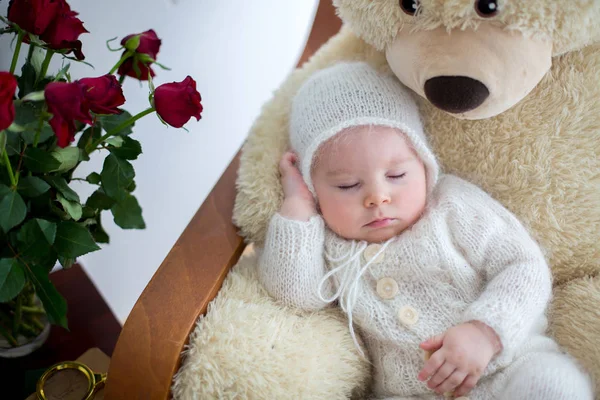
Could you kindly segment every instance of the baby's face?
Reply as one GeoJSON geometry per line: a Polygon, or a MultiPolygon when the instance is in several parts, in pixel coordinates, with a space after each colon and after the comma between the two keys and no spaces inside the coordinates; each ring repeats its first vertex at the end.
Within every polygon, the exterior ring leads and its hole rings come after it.
{"type": "Polygon", "coordinates": [[[426,171],[424,165],[412,148],[408,144],[403,134],[396,129],[378,126],[373,127],[363,126],[340,133],[341,137],[325,143],[319,151],[318,158],[312,172],[312,177],[322,215],[329,228],[344,238],[372,242],[382,242],[397,235],[417,221],[423,212],[426,204],[426,171]]]}

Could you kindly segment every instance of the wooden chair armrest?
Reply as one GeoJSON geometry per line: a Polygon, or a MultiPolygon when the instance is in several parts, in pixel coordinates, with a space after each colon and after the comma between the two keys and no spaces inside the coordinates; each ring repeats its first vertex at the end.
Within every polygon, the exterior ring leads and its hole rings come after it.
{"type": "MultiPolygon", "coordinates": [[[[230,268],[236,263],[246,246],[232,223],[233,206],[235,199],[235,183],[239,160],[238,153],[182,234],[137,301],[124,325],[111,360],[105,392],[105,399],[169,399],[172,378],[180,366],[180,355],[199,316],[204,314],[210,301],[216,296],[230,268]]],[[[307,43],[298,64],[302,64],[341,28],[341,22],[336,16],[331,0],[322,0],[319,5],[307,43]]]]}
{"type": "Polygon", "coordinates": [[[234,159],[186,228],[137,301],[125,323],[112,356],[105,391],[105,399],[168,399],[173,376],[179,367],[181,353],[199,316],[205,313],[209,302],[215,297],[230,268],[236,263],[245,246],[232,223],[232,213],[235,196],[235,182],[239,161],[239,153],[234,159]]]}

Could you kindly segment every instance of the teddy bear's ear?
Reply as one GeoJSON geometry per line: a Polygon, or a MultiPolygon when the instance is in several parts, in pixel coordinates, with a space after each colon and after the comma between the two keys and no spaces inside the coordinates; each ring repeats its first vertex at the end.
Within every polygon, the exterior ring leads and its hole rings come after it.
{"type": "Polygon", "coordinates": [[[600,42],[600,1],[593,0],[580,2],[576,5],[572,2],[567,2],[540,0],[512,0],[510,1],[501,1],[498,19],[506,26],[529,37],[539,37],[551,41],[553,46],[553,57],[571,51],[578,50],[588,45],[600,42]]]}

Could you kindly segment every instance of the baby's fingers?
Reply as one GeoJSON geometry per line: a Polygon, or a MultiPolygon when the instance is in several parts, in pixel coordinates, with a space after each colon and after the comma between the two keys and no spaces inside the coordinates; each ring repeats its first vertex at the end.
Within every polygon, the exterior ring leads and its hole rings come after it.
{"type": "Polygon", "coordinates": [[[292,171],[296,168],[297,156],[295,153],[288,151],[282,157],[279,164],[279,169],[282,176],[284,176],[291,171],[292,171]]]}
{"type": "Polygon", "coordinates": [[[441,351],[438,351],[433,354],[425,364],[424,368],[419,372],[418,377],[419,381],[425,381],[435,373],[437,372],[439,368],[443,365],[445,361],[445,357],[441,351]]]}
{"type": "Polygon", "coordinates": [[[441,394],[444,393],[437,388],[444,382],[453,374],[456,369],[456,367],[446,361],[437,371],[430,379],[427,385],[430,389],[432,389],[441,394]]]}
{"type": "Polygon", "coordinates": [[[439,385],[434,388],[436,392],[441,393],[445,393],[450,392],[457,387],[461,385],[467,376],[468,373],[457,370],[455,370],[450,376],[439,385]]]}
{"type": "Polygon", "coordinates": [[[462,396],[468,393],[474,388],[477,383],[479,378],[473,375],[468,375],[467,377],[458,388],[454,391],[455,396],[462,396]]]}

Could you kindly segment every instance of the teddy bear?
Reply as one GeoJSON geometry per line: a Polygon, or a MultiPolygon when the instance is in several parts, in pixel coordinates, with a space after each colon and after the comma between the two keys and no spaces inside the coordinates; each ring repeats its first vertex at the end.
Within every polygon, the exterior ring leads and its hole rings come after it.
{"type": "MultiPolygon", "coordinates": [[[[547,0],[333,0],[343,24],[341,31],[317,52],[310,61],[290,75],[258,117],[243,148],[238,176],[234,220],[243,236],[260,252],[270,217],[279,210],[283,195],[278,172],[278,161],[289,145],[287,130],[291,100],[301,84],[316,71],[343,60],[365,61],[380,70],[392,73],[417,97],[426,133],[444,171],[460,176],[483,188],[518,217],[541,246],[553,272],[554,292],[549,317],[549,333],[585,367],[595,382],[600,382],[600,29],[600,0],[551,1],[547,0]]],[[[213,364],[203,378],[219,397],[237,391],[249,398],[275,398],[282,393],[301,393],[298,398],[345,398],[366,393],[369,380],[369,364],[358,357],[347,335],[347,322],[333,309],[307,316],[274,303],[256,281],[256,255],[248,257],[243,268],[234,269],[207,316],[202,318],[190,343],[203,348],[202,360],[213,364]],[[239,331],[222,329],[219,336],[210,332],[216,326],[230,326],[227,318],[243,321],[262,321],[259,331],[244,337],[243,349],[253,353],[252,372],[268,379],[268,385],[258,379],[240,378],[243,369],[238,350],[232,350],[229,361],[215,364],[215,358],[234,337],[239,340],[239,331]],[[215,320],[217,312],[231,306],[230,313],[215,320]],[[301,371],[286,377],[291,367],[301,371]],[[320,385],[306,385],[316,379],[320,385]]]]}

